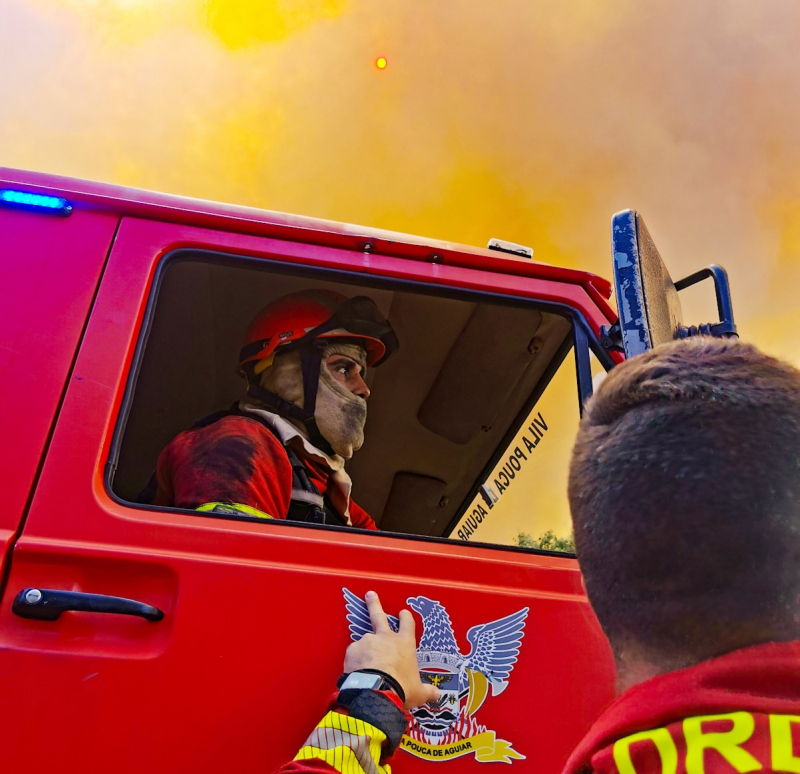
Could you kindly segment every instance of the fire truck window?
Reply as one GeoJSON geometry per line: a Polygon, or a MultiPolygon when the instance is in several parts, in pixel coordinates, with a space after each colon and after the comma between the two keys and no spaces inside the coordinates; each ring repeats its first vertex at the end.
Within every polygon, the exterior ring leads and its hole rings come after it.
{"type": "MultiPolygon", "coordinates": [[[[571,350],[565,357],[531,410],[527,413],[518,431],[503,449],[495,465],[479,483],[483,483],[483,494],[477,494],[450,534],[450,538],[467,542],[478,542],[572,552],[574,548],[567,496],[568,463],[580,416],[577,398],[575,359],[571,350]]],[[[593,363],[593,373],[606,373],[596,358],[593,363]]]]}
{"type": "MultiPolygon", "coordinates": [[[[379,531],[429,537],[474,540],[512,545],[522,532],[535,541],[550,529],[560,538],[569,533],[563,494],[567,456],[578,415],[571,319],[546,305],[474,294],[458,296],[435,287],[420,290],[387,282],[368,284],[361,278],[319,273],[239,257],[185,251],[170,257],[164,264],[150,300],[150,314],[142,332],[108,469],[110,490],[121,501],[154,507],[174,507],[147,493],[160,452],[181,432],[245,398],[246,385],[236,372],[237,357],[250,321],[264,306],[288,294],[311,289],[330,289],[350,297],[367,294],[390,322],[400,342],[399,350],[380,367],[368,370],[369,396],[364,444],[345,465],[353,482],[352,499],[374,519],[379,531]],[[491,509],[473,492],[484,478],[498,500],[491,509]],[[473,504],[453,530],[467,502],[473,504]]],[[[234,529],[238,515],[200,512],[197,518],[227,518],[234,529]]]]}

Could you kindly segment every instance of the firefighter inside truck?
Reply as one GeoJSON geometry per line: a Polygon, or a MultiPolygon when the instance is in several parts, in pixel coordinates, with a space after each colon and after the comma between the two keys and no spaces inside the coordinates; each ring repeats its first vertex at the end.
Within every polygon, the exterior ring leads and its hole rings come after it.
{"type": "Polygon", "coordinates": [[[356,274],[316,272],[196,251],[180,251],[164,261],[155,281],[130,383],[112,487],[119,499],[152,507],[190,508],[203,518],[254,519],[281,518],[345,528],[376,528],[393,533],[474,542],[571,550],[570,543],[553,543],[570,532],[565,492],[566,458],[580,417],[574,350],[574,320],[567,309],[474,293],[436,293],[397,283],[366,286],[356,274]]]}

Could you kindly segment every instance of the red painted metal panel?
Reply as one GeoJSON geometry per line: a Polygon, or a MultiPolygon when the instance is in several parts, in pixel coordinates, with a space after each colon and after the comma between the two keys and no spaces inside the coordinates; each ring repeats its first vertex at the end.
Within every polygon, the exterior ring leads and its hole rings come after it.
{"type": "MultiPolygon", "coordinates": [[[[103,470],[157,257],[179,247],[197,247],[312,266],[326,266],[453,287],[477,288],[569,304],[583,311],[595,329],[606,320],[585,290],[577,284],[518,277],[332,248],[124,218],[93,310],[23,535],[19,540],[0,616],[0,693],[20,698],[0,704],[0,746],[7,769],[38,773],[77,760],[86,771],[169,772],[267,771],[292,756],[319,717],[339,671],[348,636],[341,588],[361,594],[374,587],[390,612],[419,594],[441,602],[450,614],[459,646],[467,651],[467,628],[531,607],[521,653],[506,692],[487,700],[479,721],[527,757],[513,763],[520,772],[556,772],[577,740],[612,696],[613,667],[608,647],[585,600],[575,560],[475,547],[458,541],[442,543],[272,523],[239,523],[128,506],[113,501],[103,488],[103,470]],[[25,586],[53,587],[122,596],[161,606],[167,616],[158,624],[111,615],[65,614],[56,622],[28,622],[10,614],[10,598],[25,586]]],[[[444,764],[450,772],[474,771],[479,765],[471,754],[447,763],[424,762],[402,751],[394,770],[412,773],[444,764]]]]}
{"type": "Polygon", "coordinates": [[[0,168],[0,184],[77,199],[96,210],[108,210],[125,216],[232,231],[244,234],[267,236],[313,244],[361,251],[366,250],[386,255],[424,261],[434,260],[443,264],[513,275],[555,280],[577,284],[604,299],[611,298],[611,285],[609,281],[590,273],[519,258],[485,249],[400,233],[252,208],[219,203],[34,172],[0,168]]]}
{"type": "Polygon", "coordinates": [[[3,557],[20,523],[64,386],[118,220],[110,214],[78,212],[67,218],[4,209],[0,211],[0,286],[3,296],[0,306],[0,417],[0,468],[4,488],[0,500],[0,540],[3,557]]]}

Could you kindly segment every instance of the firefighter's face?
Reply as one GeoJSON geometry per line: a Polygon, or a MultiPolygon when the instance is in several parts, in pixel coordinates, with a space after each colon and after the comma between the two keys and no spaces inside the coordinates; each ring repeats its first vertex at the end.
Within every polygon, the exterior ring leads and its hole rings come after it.
{"type": "Polygon", "coordinates": [[[364,379],[366,373],[362,366],[350,357],[340,354],[332,354],[326,360],[325,365],[328,371],[337,382],[350,392],[366,400],[370,396],[370,391],[364,379]]]}
{"type": "MultiPolygon", "coordinates": [[[[367,408],[367,401],[370,391],[364,380],[366,373],[366,351],[358,345],[334,340],[325,347],[321,365],[315,412],[315,416],[319,431],[337,453],[347,459],[363,445],[367,408]]],[[[304,387],[300,352],[291,351],[276,358],[274,363],[262,373],[259,385],[302,408],[304,401],[304,387]]]]}
{"type": "Polygon", "coordinates": [[[337,454],[348,460],[362,445],[364,440],[364,431],[367,414],[367,398],[370,392],[364,381],[366,373],[366,351],[358,345],[333,339],[327,345],[323,354],[323,365],[321,369],[315,411],[315,417],[320,432],[337,454]]]}

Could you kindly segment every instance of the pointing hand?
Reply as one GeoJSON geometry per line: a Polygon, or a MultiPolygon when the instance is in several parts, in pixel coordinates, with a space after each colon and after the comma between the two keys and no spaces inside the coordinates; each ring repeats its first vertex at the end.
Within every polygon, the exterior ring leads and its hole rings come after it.
{"type": "Polygon", "coordinates": [[[423,683],[420,677],[416,654],[415,622],[412,613],[406,609],[400,611],[398,632],[393,633],[376,592],[368,591],[365,598],[374,633],[368,633],[347,648],[344,664],[344,671],[348,673],[362,669],[375,669],[385,672],[395,678],[403,688],[406,695],[405,708],[410,709],[435,700],[439,697],[439,689],[430,684],[423,683]]]}

